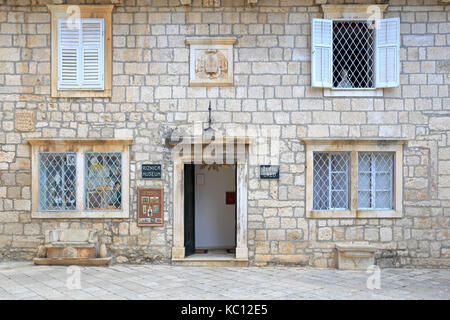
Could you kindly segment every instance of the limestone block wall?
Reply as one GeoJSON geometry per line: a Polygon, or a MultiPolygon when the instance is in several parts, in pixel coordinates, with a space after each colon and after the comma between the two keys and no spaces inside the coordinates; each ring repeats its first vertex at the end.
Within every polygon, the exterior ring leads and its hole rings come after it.
{"type": "Polygon", "coordinates": [[[222,0],[221,8],[204,8],[200,0],[194,0],[191,7],[181,7],[178,0],[125,0],[113,10],[112,98],[50,98],[50,15],[45,5],[30,5],[28,0],[4,0],[0,8],[0,260],[28,260],[34,256],[46,230],[57,228],[86,228],[99,230],[116,262],[165,262],[170,259],[172,243],[172,179],[173,167],[170,150],[162,141],[171,128],[189,131],[194,121],[207,122],[209,99],[213,107],[214,129],[220,130],[228,126],[277,131],[280,136],[281,179],[277,181],[259,181],[258,166],[250,166],[248,204],[248,245],[251,265],[292,264],[334,268],[336,261],[335,243],[362,241],[378,246],[377,263],[382,266],[448,267],[450,263],[449,219],[450,215],[450,40],[449,5],[435,0],[390,0],[385,17],[401,17],[401,86],[384,90],[384,97],[323,97],[323,89],[310,87],[310,19],[324,15],[313,0],[259,0],[257,6],[248,6],[241,0],[222,0]],[[52,138],[134,138],[131,148],[131,215],[129,219],[32,219],[30,212],[30,148],[24,139],[33,137],[52,138]],[[305,217],[305,150],[300,139],[313,137],[330,138],[398,138],[409,140],[404,148],[403,219],[309,219],[305,217]],[[234,86],[221,88],[189,87],[189,49],[184,42],[187,36],[237,36],[234,53],[234,86]],[[165,189],[165,214],[169,219],[162,228],[138,228],[136,224],[136,186],[159,186],[165,189]],[[142,163],[163,163],[163,180],[141,180],[139,169],[142,163]],[[31,110],[34,116],[34,131],[20,132],[15,129],[16,111],[31,110]]]}

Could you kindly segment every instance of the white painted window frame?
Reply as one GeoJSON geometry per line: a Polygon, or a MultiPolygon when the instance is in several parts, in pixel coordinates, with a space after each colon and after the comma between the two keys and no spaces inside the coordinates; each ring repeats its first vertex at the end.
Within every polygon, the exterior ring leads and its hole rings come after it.
{"type": "MultiPolygon", "coordinates": [[[[350,178],[350,171],[351,165],[350,160],[350,156],[348,152],[325,152],[323,153],[327,155],[328,177],[328,208],[330,209],[323,209],[324,211],[335,210],[341,211],[350,209],[349,208],[349,184],[348,182],[350,178]],[[334,154],[347,154],[349,157],[348,162],[349,160],[349,164],[347,172],[343,172],[335,171],[332,170],[332,155],[336,155],[334,154]],[[345,208],[332,207],[332,192],[334,191],[344,191],[346,192],[347,202],[347,207],[345,208]],[[332,177],[333,173],[345,173],[346,175],[347,183],[346,187],[347,186],[346,190],[333,190],[332,179],[332,177]]],[[[315,184],[314,181],[314,174],[313,176],[313,189],[315,184]]],[[[313,160],[313,164],[314,166],[314,162],[313,160]]],[[[314,189],[313,192],[314,194],[314,189]]]]}
{"type": "MultiPolygon", "coordinates": [[[[370,192],[371,202],[372,204],[376,204],[376,192],[381,190],[376,190],[376,180],[377,176],[380,172],[376,170],[374,163],[376,155],[376,153],[383,153],[381,152],[358,152],[358,158],[360,153],[366,153],[370,154],[371,169],[370,174],[371,179],[370,186],[370,190],[363,190],[366,192],[370,192]]],[[[390,183],[389,190],[385,190],[385,192],[390,191],[390,203],[392,207],[394,202],[393,182],[394,174],[394,168],[395,164],[393,161],[392,168],[388,171],[381,172],[383,173],[389,173],[390,177],[390,183]]],[[[360,207],[358,202],[358,210],[392,210],[392,208],[385,208],[379,208],[374,205],[371,207],[360,207]]],[[[358,166],[358,179],[361,173],[358,166]]],[[[358,185],[358,192],[361,191],[358,185]]],[[[358,160],[359,162],[359,157],[358,160]]]]}

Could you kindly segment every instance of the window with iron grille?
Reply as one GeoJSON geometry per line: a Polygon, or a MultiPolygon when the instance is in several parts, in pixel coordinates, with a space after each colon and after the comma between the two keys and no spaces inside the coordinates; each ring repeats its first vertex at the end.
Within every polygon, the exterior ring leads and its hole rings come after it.
{"type": "Polygon", "coordinates": [[[394,157],[393,153],[373,152],[362,152],[358,154],[358,209],[393,209],[393,175],[394,157]]]}
{"type": "Polygon", "coordinates": [[[87,210],[120,210],[122,205],[122,189],[121,185],[122,165],[121,153],[117,152],[89,152],[85,154],[85,201],[87,210]]]}
{"type": "Polygon", "coordinates": [[[375,88],[374,74],[375,56],[374,57],[375,34],[375,30],[368,25],[365,21],[333,21],[333,88],[345,89],[358,88],[375,88]]]}
{"type": "Polygon", "coordinates": [[[38,191],[39,195],[39,210],[44,211],[63,211],[76,210],[76,153],[64,152],[39,152],[39,187],[38,191]]]}
{"type": "Polygon", "coordinates": [[[349,177],[350,157],[350,153],[336,153],[314,152],[313,159],[313,210],[345,210],[349,208],[349,177]]]}
{"type": "Polygon", "coordinates": [[[399,85],[400,63],[400,18],[377,19],[375,24],[369,24],[368,21],[348,20],[313,19],[312,23],[311,86],[316,87],[351,90],[395,87],[399,85]]]}

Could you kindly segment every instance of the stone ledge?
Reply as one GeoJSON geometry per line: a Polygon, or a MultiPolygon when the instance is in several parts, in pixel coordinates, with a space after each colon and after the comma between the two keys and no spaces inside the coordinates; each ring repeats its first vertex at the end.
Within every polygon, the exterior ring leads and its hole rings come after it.
{"type": "Polygon", "coordinates": [[[133,143],[133,139],[115,139],[113,138],[109,139],[95,138],[91,139],[87,138],[69,139],[54,139],[34,138],[30,138],[25,140],[31,145],[56,145],[78,144],[87,145],[100,145],[104,144],[113,145],[130,145],[133,143]]]}
{"type": "Polygon", "coordinates": [[[387,138],[379,139],[381,138],[367,139],[362,139],[344,138],[340,139],[332,138],[303,138],[301,140],[303,144],[308,145],[331,145],[340,144],[351,145],[378,144],[382,145],[383,144],[399,145],[405,144],[409,140],[403,139],[395,139],[387,138]]]}
{"type": "MultiPolygon", "coordinates": [[[[31,3],[33,5],[49,5],[47,4],[54,5],[58,5],[71,4],[66,0],[32,0],[31,3]]],[[[123,0],[95,0],[95,5],[110,4],[119,5],[123,5],[123,0]]],[[[1,0],[0,0],[0,4],[1,4],[1,0]]]]}
{"type": "Polygon", "coordinates": [[[371,17],[374,13],[373,9],[377,6],[381,15],[379,18],[382,18],[384,13],[388,6],[387,4],[372,4],[368,5],[362,4],[354,4],[332,5],[327,5],[323,4],[321,7],[324,14],[324,19],[365,19],[371,17]]]}
{"type": "Polygon", "coordinates": [[[236,42],[237,38],[235,37],[188,37],[190,38],[186,38],[185,43],[191,45],[191,44],[202,45],[232,45],[236,42]]]}
{"type": "Polygon", "coordinates": [[[336,244],[336,249],[340,251],[355,252],[374,252],[377,250],[375,246],[362,244],[336,244]]]}
{"type": "Polygon", "coordinates": [[[48,219],[73,219],[77,218],[96,219],[114,219],[129,218],[129,210],[115,211],[110,211],[104,210],[106,211],[32,211],[31,218],[48,219]]]}

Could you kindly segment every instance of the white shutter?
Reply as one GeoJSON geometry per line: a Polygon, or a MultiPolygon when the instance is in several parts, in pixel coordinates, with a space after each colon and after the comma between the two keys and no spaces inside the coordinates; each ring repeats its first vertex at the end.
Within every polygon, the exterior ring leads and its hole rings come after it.
{"type": "Polygon", "coordinates": [[[59,19],[58,22],[58,90],[77,89],[79,85],[79,64],[80,66],[79,59],[80,55],[79,51],[80,31],[76,25],[69,24],[66,19],[59,19]]]}
{"type": "Polygon", "coordinates": [[[79,24],[75,24],[67,19],[58,19],[58,90],[104,90],[104,19],[92,19],[81,19],[79,24]]]}
{"type": "Polygon", "coordinates": [[[376,87],[378,88],[399,86],[400,64],[400,18],[390,18],[388,19],[381,19],[377,21],[376,38],[376,87]]]}
{"type": "Polygon", "coordinates": [[[104,70],[104,57],[103,50],[104,52],[103,19],[82,19],[82,37],[81,41],[82,53],[82,76],[81,85],[83,89],[92,89],[103,90],[104,84],[103,78],[104,70]]]}
{"type": "Polygon", "coordinates": [[[332,20],[322,19],[312,19],[312,32],[311,30],[312,37],[311,70],[311,85],[314,87],[332,87],[332,20]]]}

